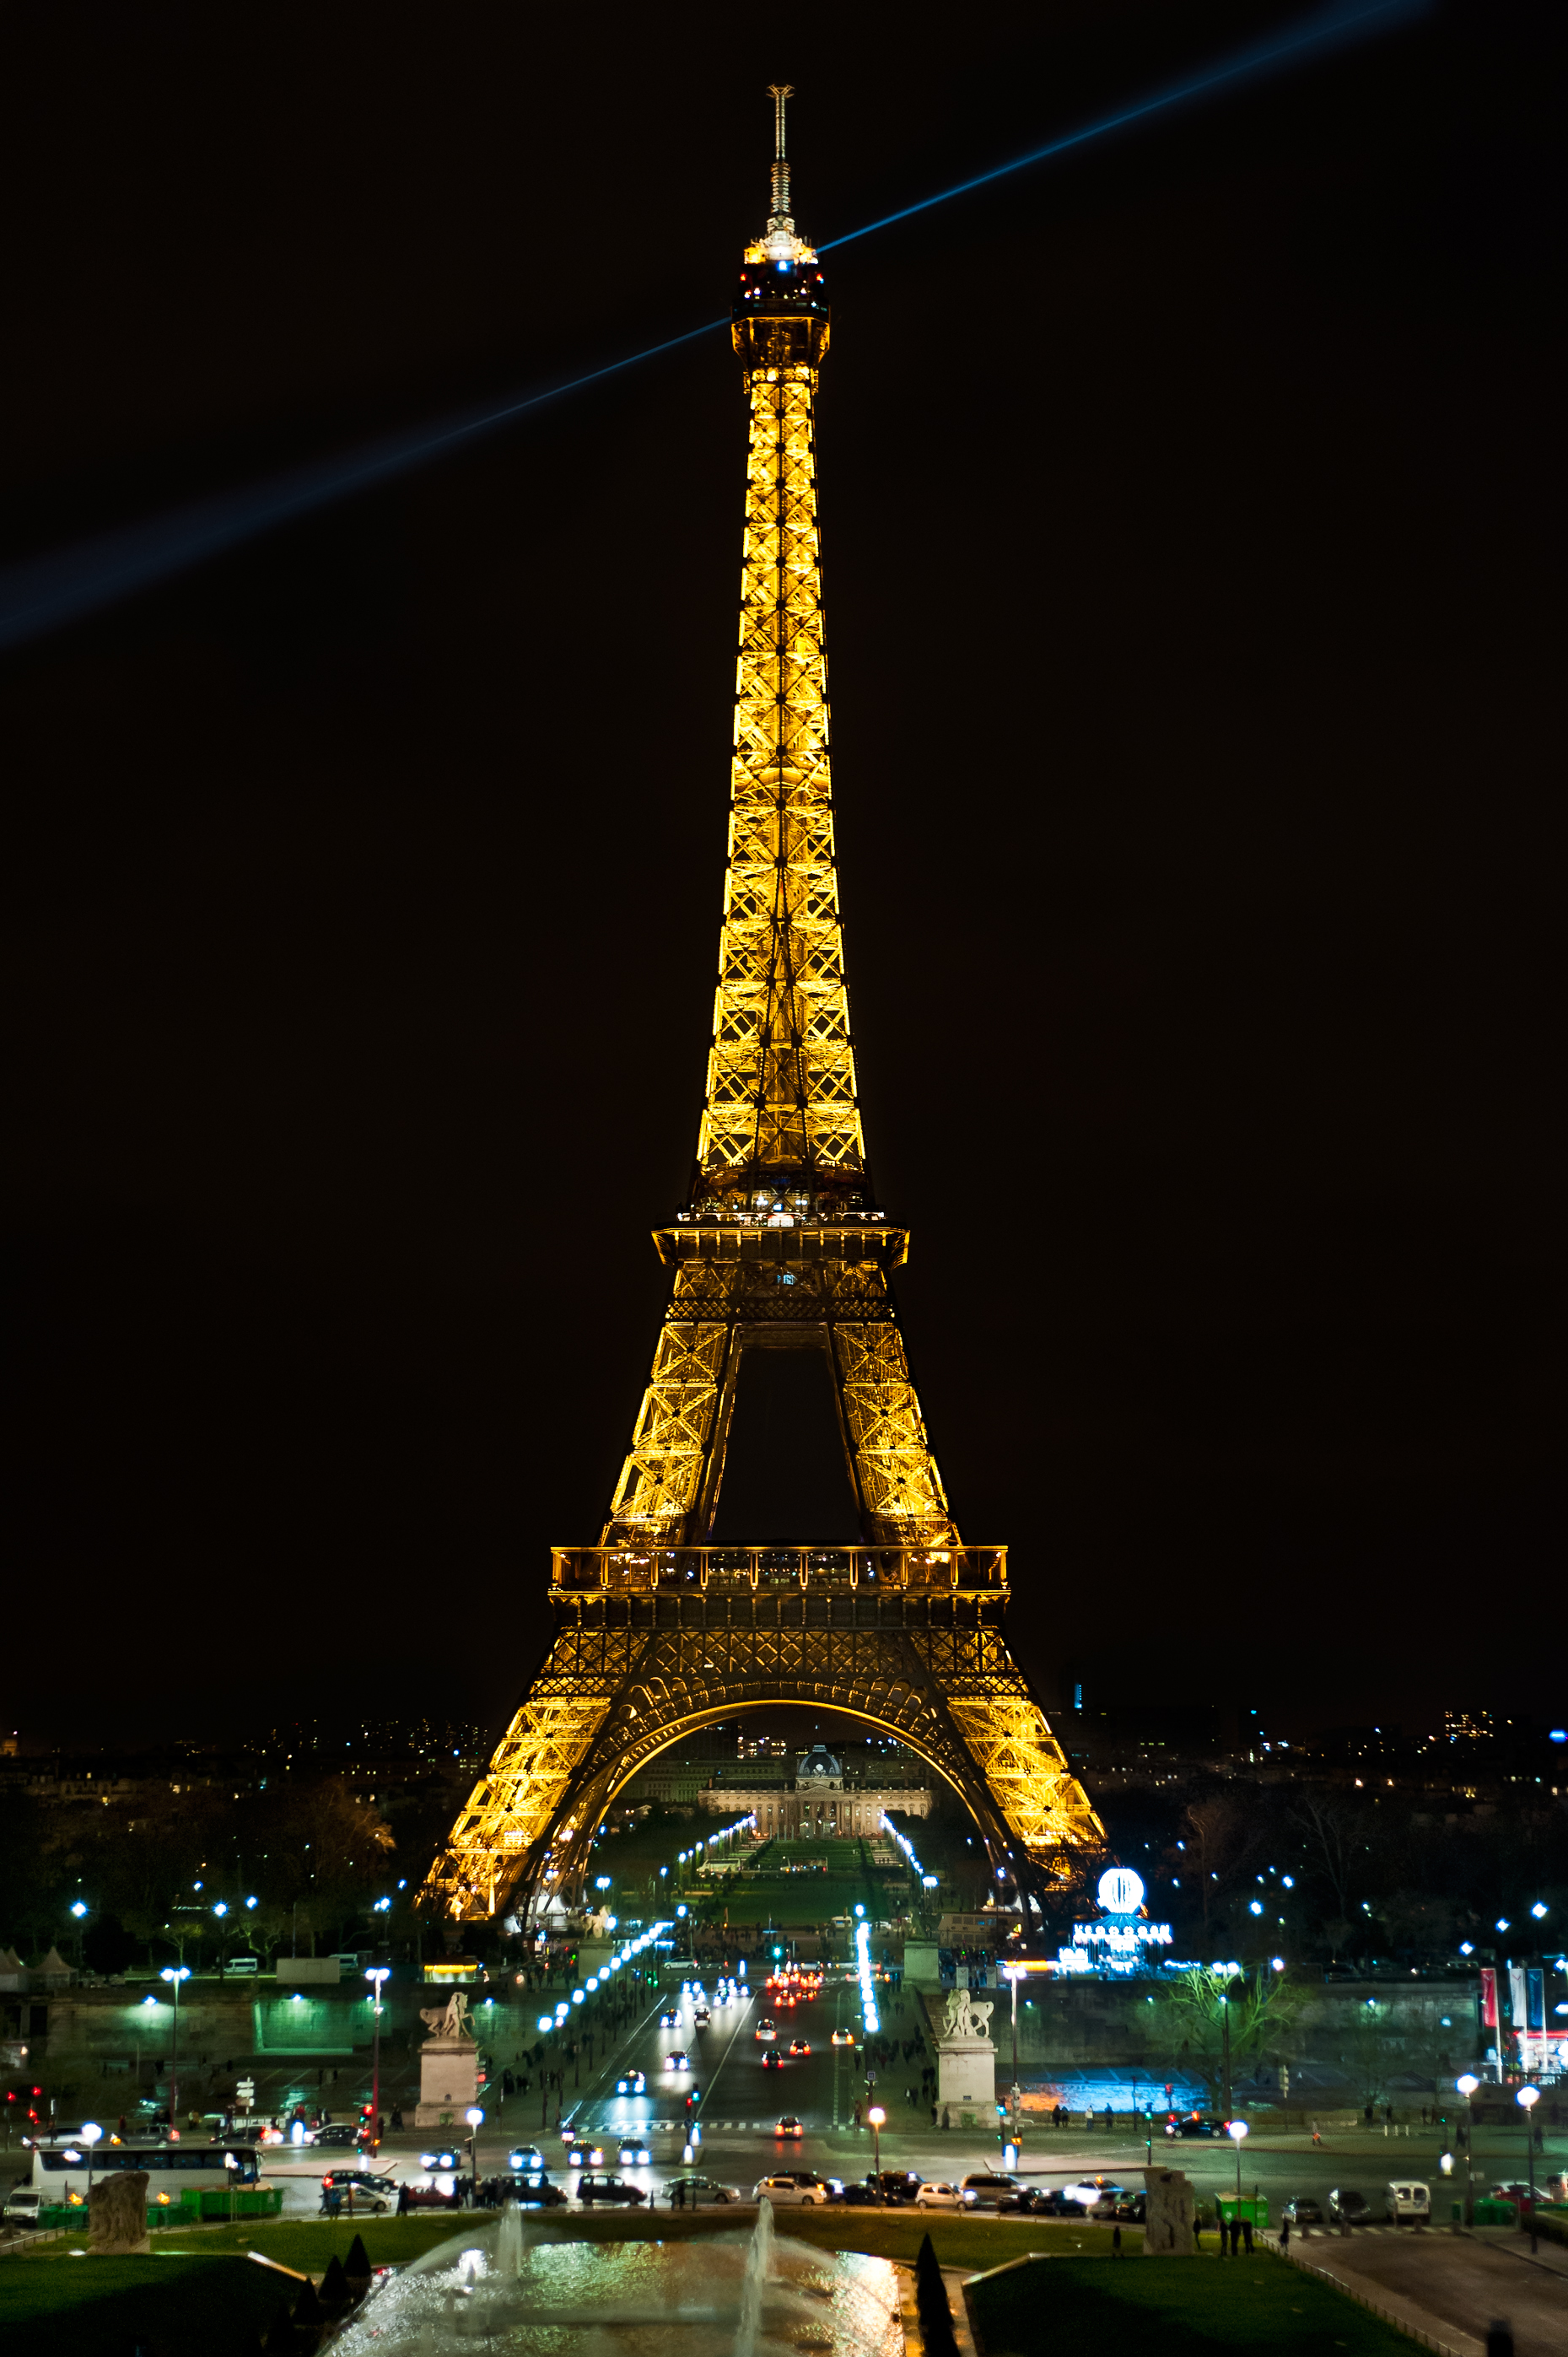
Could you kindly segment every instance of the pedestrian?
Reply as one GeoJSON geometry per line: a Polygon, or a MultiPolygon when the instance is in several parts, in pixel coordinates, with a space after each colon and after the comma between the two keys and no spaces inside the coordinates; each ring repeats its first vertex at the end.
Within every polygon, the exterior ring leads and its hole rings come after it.
{"type": "Polygon", "coordinates": [[[938,2125],[938,2106],[934,2099],[930,2105],[930,2124],[934,2130],[938,2125]]]}
{"type": "Polygon", "coordinates": [[[1244,2216],[1239,2220],[1240,2228],[1243,2240],[1246,2255],[1251,2257],[1253,2251],[1253,2232],[1251,2220],[1244,2216]]]}
{"type": "Polygon", "coordinates": [[[1312,2145],[1318,2147],[1321,2144],[1321,2134],[1317,2125],[1315,2120],[1311,2125],[1312,2130],[1312,2145]]]}
{"type": "Polygon", "coordinates": [[[943,2105],[940,2125],[943,2131],[950,2130],[950,2106],[943,2105]]]}
{"type": "Polygon", "coordinates": [[[401,2108],[395,2105],[392,2115],[392,2129],[394,2134],[402,2133],[403,2128],[403,2122],[401,2108]]]}
{"type": "Polygon", "coordinates": [[[1201,2213],[1195,2210],[1193,2227],[1194,2244],[1195,2252],[1201,2253],[1201,2235],[1204,2222],[1201,2213]]]}
{"type": "Polygon", "coordinates": [[[1280,2249],[1283,2255],[1288,2255],[1291,2231],[1291,2221],[1287,2213],[1282,2220],[1280,2234],[1280,2249]]]}
{"type": "Polygon", "coordinates": [[[856,2101],[853,2108],[853,2124],[855,2130],[859,2131],[862,2126],[863,2106],[860,2102],[856,2101]]]}

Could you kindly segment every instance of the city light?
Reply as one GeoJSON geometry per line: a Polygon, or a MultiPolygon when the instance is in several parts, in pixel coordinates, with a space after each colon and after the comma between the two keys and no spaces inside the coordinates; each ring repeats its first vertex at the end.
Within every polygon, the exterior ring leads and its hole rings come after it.
{"type": "Polygon", "coordinates": [[[1509,1919],[1498,1919],[1495,1928],[1499,1933],[1505,1933],[1510,1929],[1510,1922],[1509,1919]]]}
{"type": "Polygon", "coordinates": [[[855,1933],[855,1953],[865,2029],[868,2034],[876,2034],[880,2026],[875,2001],[869,1952],[870,1928],[862,1921],[857,1923],[855,1933]]]}
{"type": "Polygon", "coordinates": [[[553,2016],[540,2016],[536,2026],[541,2033],[547,2033],[554,2027],[553,2016]]]}
{"type": "Polygon", "coordinates": [[[1539,1901],[1533,1904],[1530,1910],[1531,1915],[1538,1921],[1542,1920],[1550,1910],[1546,1904],[1539,1901]]]}
{"type": "Polygon", "coordinates": [[[85,1902],[79,1900],[71,1904],[70,1910],[70,1914],[79,1920],[85,1917],[89,1911],[88,1907],[85,1902]]]}
{"type": "Polygon", "coordinates": [[[216,1918],[225,1918],[229,1910],[226,1901],[214,1902],[211,1911],[216,1918]]]}

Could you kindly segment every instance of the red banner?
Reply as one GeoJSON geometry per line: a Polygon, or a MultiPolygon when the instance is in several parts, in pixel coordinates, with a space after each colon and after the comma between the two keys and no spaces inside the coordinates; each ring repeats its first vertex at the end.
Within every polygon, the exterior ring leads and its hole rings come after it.
{"type": "Polygon", "coordinates": [[[1495,1968],[1481,1968],[1479,1976],[1481,1985],[1482,2024],[1484,2028],[1495,2030],[1498,2025],[1497,1973],[1495,1968]]]}

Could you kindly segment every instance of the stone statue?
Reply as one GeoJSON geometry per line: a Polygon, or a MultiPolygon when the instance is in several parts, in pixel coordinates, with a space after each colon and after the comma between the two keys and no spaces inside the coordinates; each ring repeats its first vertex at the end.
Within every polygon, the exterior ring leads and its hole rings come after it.
{"type": "Polygon", "coordinates": [[[461,1991],[454,1991],[445,2009],[421,2009],[420,2017],[433,2038],[446,2040],[472,2040],[474,2035],[468,2018],[468,2000],[461,1991]]]}
{"type": "Polygon", "coordinates": [[[989,2024],[993,2009],[993,2002],[975,2003],[967,1989],[954,1989],[947,1997],[943,2035],[947,2038],[974,2038],[989,2040],[989,2024]]]}
{"type": "Polygon", "coordinates": [[[147,2171],[114,2171],[94,2179],[89,2197],[89,2247],[92,2254],[115,2255],[147,2252],[151,2249],[146,2224],[147,2171]]]}
{"type": "Polygon", "coordinates": [[[1147,2197],[1144,2252],[1146,2256],[1196,2255],[1194,2237],[1195,2198],[1192,2184],[1183,2171],[1147,2166],[1144,2171],[1147,2197]]]}

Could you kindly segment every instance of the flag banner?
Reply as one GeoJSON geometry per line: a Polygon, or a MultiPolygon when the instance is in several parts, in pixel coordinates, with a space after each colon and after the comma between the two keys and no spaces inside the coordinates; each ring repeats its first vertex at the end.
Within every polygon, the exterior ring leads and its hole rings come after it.
{"type": "Polygon", "coordinates": [[[1525,2022],[1530,2031],[1537,2033],[1543,2032],[1546,2027],[1545,2011],[1544,1969],[1528,1968],[1525,1976],[1526,1986],[1525,2022]]]}
{"type": "Polygon", "coordinates": [[[1481,1987],[1481,2018],[1483,2029],[1495,2029],[1498,2023],[1497,1976],[1495,1968],[1483,1967],[1479,1974],[1481,1987]]]}

